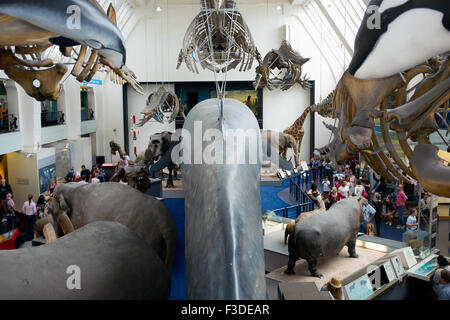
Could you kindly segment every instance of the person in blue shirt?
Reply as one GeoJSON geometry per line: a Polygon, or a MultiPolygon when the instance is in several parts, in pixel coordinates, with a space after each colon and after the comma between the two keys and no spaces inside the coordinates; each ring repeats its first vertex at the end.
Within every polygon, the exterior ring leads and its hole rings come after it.
{"type": "Polygon", "coordinates": [[[417,230],[419,225],[417,221],[417,210],[416,208],[412,208],[410,211],[410,215],[408,216],[406,224],[407,228],[407,230],[417,230]]]}
{"type": "Polygon", "coordinates": [[[441,289],[441,291],[438,300],[450,300],[450,272],[444,269],[441,272],[441,283],[443,286],[441,289]]]}
{"type": "Polygon", "coordinates": [[[376,211],[370,204],[366,204],[368,205],[364,205],[362,209],[364,218],[364,223],[363,221],[360,225],[360,231],[361,233],[365,233],[366,231],[367,225],[373,221],[376,211]]]}

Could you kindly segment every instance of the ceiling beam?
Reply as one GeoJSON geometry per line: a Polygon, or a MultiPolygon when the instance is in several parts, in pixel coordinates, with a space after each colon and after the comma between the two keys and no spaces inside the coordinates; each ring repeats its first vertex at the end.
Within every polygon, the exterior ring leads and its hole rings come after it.
{"type": "Polygon", "coordinates": [[[348,53],[352,56],[354,55],[354,51],[351,46],[338,27],[326,9],[323,5],[320,0],[318,1],[316,0],[315,2],[318,6],[328,22],[344,46],[348,53]]]}

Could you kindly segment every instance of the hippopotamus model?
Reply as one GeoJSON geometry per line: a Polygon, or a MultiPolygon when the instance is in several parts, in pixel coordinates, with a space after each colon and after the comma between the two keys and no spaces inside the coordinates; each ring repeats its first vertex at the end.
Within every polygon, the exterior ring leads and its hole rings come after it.
{"type": "Polygon", "coordinates": [[[171,280],[169,272],[155,251],[146,244],[142,239],[129,229],[117,222],[100,221],[89,224],[48,244],[37,247],[0,251],[0,282],[2,289],[0,293],[0,300],[6,299],[83,300],[98,300],[146,299],[155,300],[168,299],[170,295],[171,280]]]}
{"type": "Polygon", "coordinates": [[[289,255],[288,267],[285,272],[287,274],[295,274],[294,269],[295,263],[298,258],[302,258],[307,260],[309,270],[312,276],[321,278],[322,276],[317,269],[317,261],[319,257],[330,257],[339,254],[343,247],[347,246],[350,257],[357,258],[358,256],[355,249],[357,236],[360,225],[364,220],[362,212],[363,205],[367,205],[367,200],[362,197],[352,197],[340,201],[334,204],[329,210],[320,212],[306,219],[299,221],[291,232],[288,243],[289,255]]]}
{"type": "MultiPolygon", "coordinates": [[[[174,221],[166,206],[155,198],[147,195],[127,185],[113,182],[108,183],[81,185],[77,183],[59,184],[55,189],[50,210],[56,223],[62,211],[66,212],[75,230],[89,223],[96,221],[116,221],[132,230],[153,248],[170,270],[175,253],[176,237],[176,230],[174,221]]],[[[58,233],[61,237],[63,233],[58,224],[58,233]]]]}

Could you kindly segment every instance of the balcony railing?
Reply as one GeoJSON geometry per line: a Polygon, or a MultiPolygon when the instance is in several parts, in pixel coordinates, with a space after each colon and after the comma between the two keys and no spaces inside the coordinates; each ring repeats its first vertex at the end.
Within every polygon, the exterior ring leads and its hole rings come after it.
{"type": "Polygon", "coordinates": [[[81,121],[86,121],[95,120],[94,114],[94,110],[92,109],[82,109],[81,112],[81,121]]]}
{"type": "Polygon", "coordinates": [[[55,112],[41,112],[41,126],[44,127],[54,126],[59,125],[63,125],[65,122],[65,115],[62,111],[59,111],[55,112]]]}
{"type": "Polygon", "coordinates": [[[16,115],[12,114],[9,114],[5,115],[4,113],[3,118],[4,119],[0,119],[0,133],[6,133],[11,132],[18,131],[18,119],[16,115]]]}

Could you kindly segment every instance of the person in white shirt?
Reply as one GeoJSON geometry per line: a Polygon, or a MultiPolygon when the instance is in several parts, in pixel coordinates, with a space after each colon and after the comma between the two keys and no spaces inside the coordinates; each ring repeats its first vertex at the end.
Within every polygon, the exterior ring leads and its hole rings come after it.
{"type": "Polygon", "coordinates": [[[127,156],[126,152],[123,152],[122,156],[123,155],[122,159],[123,158],[124,165],[127,166],[128,166],[130,159],[128,155],[127,156]]]}
{"type": "Polygon", "coordinates": [[[30,194],[28,196],[28,201],[27,201],[23,204],[22,211],[25,214],[28,221],[27,222],[25,234],[25,241],[33,240],[34,236],[34,228],[36,219],[37,209],[36,205],[32,200],[34,195],[30,194]]]}
{"type": "Polygon", "coordinates": [[[343,184],[339,187],[338,191],[347,198],[350,197],[350,190],[348,184],[347,186],[347,181],[344,180],[342,183],[343,184]]]}
{"type": "Polygon", "coordinates": [[[362,196],[362,195],[364,188],[361,184],[359,179],[357,180],[356,181],[354,191],[354,196],[362,196]]]}
{"type": "Polygon", "coordinates": [[[94,184],[99,184],[100,182],[100,181],[97,176],[95,176],[91,179],[91,183],[94,184]]]}
{"type": "Polygon", "coordinates": [[[331,183],[328,178],[329,177],[325,176],[323,181],[322,182],[323,191],[324,193],[328,193],[331,192],[331,183]]]}

